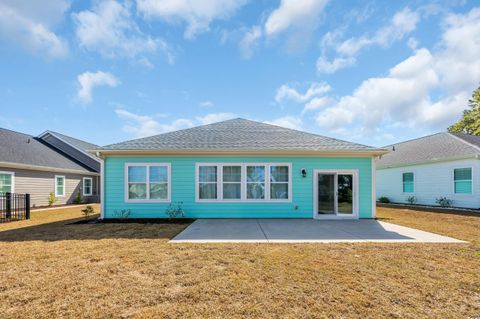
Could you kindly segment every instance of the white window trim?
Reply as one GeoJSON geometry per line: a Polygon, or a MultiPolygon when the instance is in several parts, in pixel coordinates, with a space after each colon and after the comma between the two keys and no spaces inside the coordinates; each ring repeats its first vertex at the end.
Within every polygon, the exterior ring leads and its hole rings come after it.
{"type": "Polygon", "coordinates": [[[198,203],[218,203],[220,202],[229,203],[292,203],[292,163],[276,162],[200,162],[195,164],[195,201],[198,203]],[[247,166],[265,166],[265,199],[246,199],[246,182],[247,166]],[[270,199],[270,166],[288,166],[289,170],[288,191],[288,199],[270,199]],[[199,199],[199,166],[217,166],[217,199],[199,199]],[[241,166],[241,199],[223,199],[223,166],[241,166]]]}
{"type": "Polygon", "coordinates": [[[92,196],[93,194],[93,178],[89,177],[83,177],[83,179],[82,186],[83,186],[82,190],[83,196],[92,196]],[[90,180],[90,193],[86,193],[85,191],[86,187],[85,186],[85,182],[86,180],[90,180]]]}
{"type": "Polygon", "coordinates": [[[416,185],[415,184],[416,179],[416,175],[415,171],[403,171],[401,174],[401,175],[402,193],[406,195],[411,194],[415,194],[416,185]],[[406,192],[404,191],[404,187],[403,174],[407,174],[405,173],[412,173],[413,175],[413,191],[411,192],[406,192]]]}
{"type": "Polygon", "coordinates": [[[454,196],[472,196],[474,193],[474,182],[473,184],[474,176],[474,170],[473,166],[459,166],[457,167],[453,167],[451,171],[452,187],[452,192],[454,196]],[[471,192],[469,193],[456,193],[455,190],[455,177],[454,173],[455,169],[467,169],[470,168],[471,170],[471,179],[469,180],[458,180],[461,181],[470,181],[471,185],[471,192]]]}
{"type": "Polygon", "coordinates": [[[11,193],[14,193],[15,191],[15,173],[11,171],[0,171],[0,174],[6,174],[11,175],[11,193]]]}
{"type": "Polygon", "coordinates": [[[55,197],[65,197],[66,193],[66,177],[63,175],[55,175],[55,197]],[[57,192],[58,187],[57,179],[59,178],[63,178],[63,194],[61,195],[60,196],[57,192]]]}
{"type": "Polygon", "coordinates": [[[171,203],[171,163],[159,162],[130,162],[125,164],[124,173],[124,203],[171,203]],[[128,187],[128,166],[145,166],[146,168],[147,197],[146,199],[129,199],[128,194],[129,196],[128,187]],[[150,173],[149,166],[162,166],[167,167],[167,199],[150,199],[150,192],[149,183],[150,185],[149,177],[150,173]]]}

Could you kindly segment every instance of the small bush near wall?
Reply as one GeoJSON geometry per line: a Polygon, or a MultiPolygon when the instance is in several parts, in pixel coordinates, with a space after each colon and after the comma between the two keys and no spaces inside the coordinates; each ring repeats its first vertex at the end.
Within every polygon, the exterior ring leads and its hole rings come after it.
{"type": "Polygon", "coordinates": [[[128,219],[131,213],[131,210],[129,209],[123,209],[121,210],[115,210],[114,213],[115,218],[122,219],[128,219]]]}
{"type": "Polygon", "coordinates": [[[167,208],[165,212],[165,213],[168,217],[171,220],[179,218],[185,218],[185,213],[182,207],[183,203],[184,202],[174,202],[176,203],[171,203],[167,208]]]}
{"type": "Polygon", "coordinates": [[[389,198],[385,196],[380,196],[382,197],[379,197],[378,201],[381,203],[390,203],[390,202],[389,198]]]}
{"type": "Polygon", "coordinates": [[[410,204],[412,205],[416,203],[417,200],[415,196],[411,196],[407,197],[406,201],[410,204]]]}
{"type": "Polygon", "coordinates": [[[442,207],[451,207],[453,202],[452,200],[447,198],[448,197],[440,197],[436,199],[436,203],[442,207]]]}
{"type": "Polygon", "coordinates": [[[50,192],[48,198],[48,205],[51,206],[56,202],[59,200],[56,198],[54,193],[52,192],[50,192]]]}

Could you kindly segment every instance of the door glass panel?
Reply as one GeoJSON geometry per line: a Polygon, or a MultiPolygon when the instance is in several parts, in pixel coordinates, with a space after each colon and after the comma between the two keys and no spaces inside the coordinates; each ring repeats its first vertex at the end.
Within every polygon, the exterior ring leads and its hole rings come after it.
{"type": "Polygon", "coordinates": [[[338,174],[338,214],[353,214],[353,175],[349,174],[338,174]]]}
{"type": "Polygon", "coordinates": [[[335,175],[331,174],[318,174],[318,214],[335,214],[335,175]]]}

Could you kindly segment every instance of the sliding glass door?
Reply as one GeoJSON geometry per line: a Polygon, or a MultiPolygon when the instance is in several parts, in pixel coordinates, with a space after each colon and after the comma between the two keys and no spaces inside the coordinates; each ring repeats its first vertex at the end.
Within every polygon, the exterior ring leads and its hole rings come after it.
{"type": "Polygon", "coordinates": [[[333,172],[317,173],[316,208],[316,212],[318,216],[327,215],[337,215],[352,216],[354,213],[354,173],[345,173],[340,171],[338,172],[333,172]]]}

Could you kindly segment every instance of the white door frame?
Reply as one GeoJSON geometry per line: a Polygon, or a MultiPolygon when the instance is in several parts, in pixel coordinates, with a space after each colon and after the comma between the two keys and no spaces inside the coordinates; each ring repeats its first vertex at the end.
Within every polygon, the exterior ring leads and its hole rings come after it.
{"type": "MultiPolygon", "coordinates": [[[[358,209],[358,195],[359,191],[358,190],[358,169],[347,169],[349,170],[341,169],[331,169],[327,170],[321,169],[315,169],[313,172],[313,219],[328,219],[359,218],[358,209]],[[335,194],[335,213],[330,215],[329,214],[323,215],[318,214],[318,174],[334,174],[335,176],[343,174],[351,174],[353,177],[353,193],[352,197],[353,203],[353,214],[344,214],[338,213],[338,205],[337,194],[335,194]]],[[[338,179],[336,176],[334,181],[335,185],[335,192],[337,192],[338,184],[338,179]]]]}

